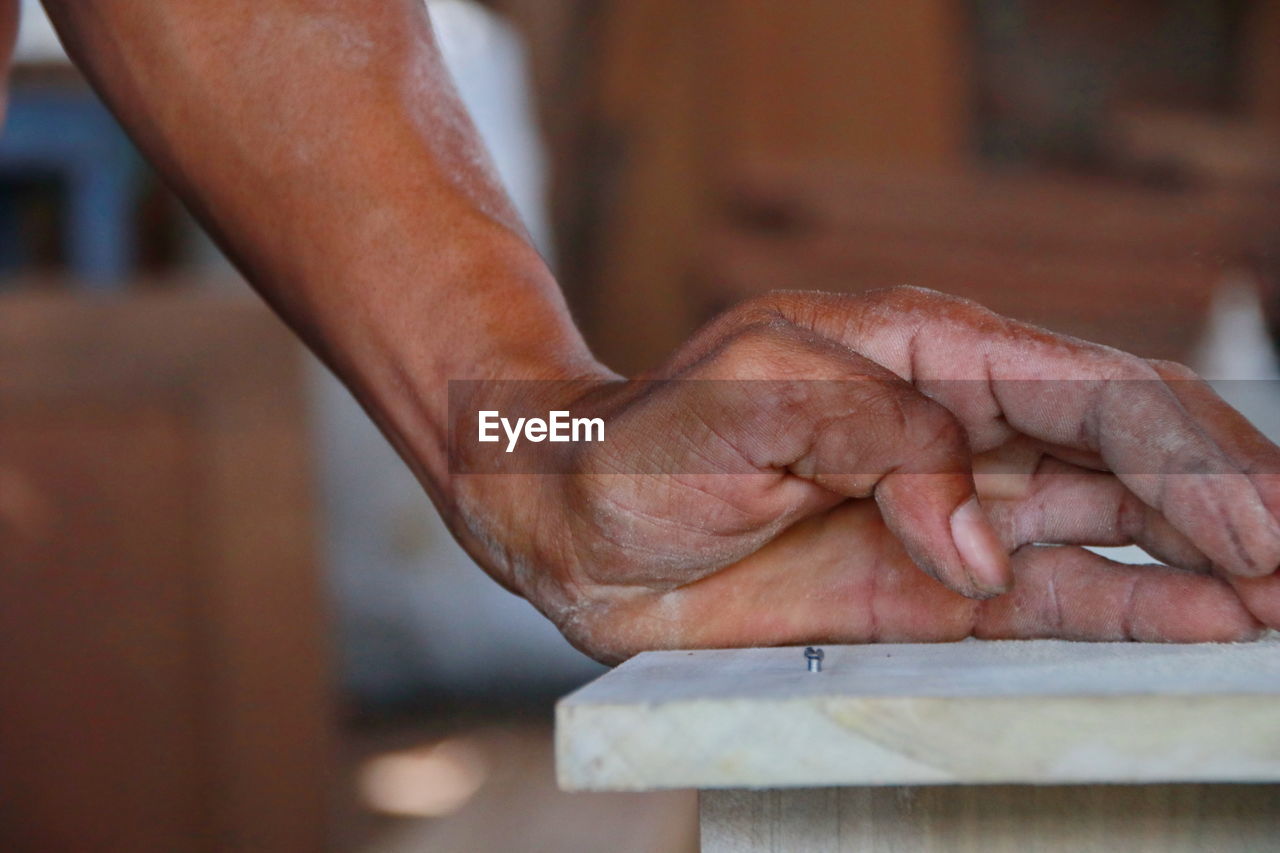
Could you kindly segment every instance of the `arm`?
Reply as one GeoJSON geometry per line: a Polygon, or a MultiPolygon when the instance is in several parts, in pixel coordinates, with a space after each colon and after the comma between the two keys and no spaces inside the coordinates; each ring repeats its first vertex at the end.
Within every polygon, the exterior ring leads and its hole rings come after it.
{"type": "MultiPolygon", "coordinates": [[[[1279,450],[1178,369],[1021,325],[960,300],[906,288],[854,298],[802,293],[769,296],[727,312],[678,351],[646,387],[620,380],[590,357],[544,264],[529,246],[441,69],[425,11],[417,0],[251,3],[228,0],[45,0],[70,50],[146,152],[268,300],[351,387],[417,473],[464,546],[490,574],[537,605],[579,646],[605,659],[652,647],[1005,636],[1234,640],[1280,622],[1279,450]],[[447,379],[574,379],[543,384],[550,408],[600,414],[610,421],[608,445],[547,463],[557,475],[460,475],[449,470],[447,379]],[[1137,543],[1191,572],[1115,567],[1075,545],[1137,543]],[[982,465],[1014,457],[1012,490],[982,494],[982,465]]],[[[483,460],[489,445],[461,448],[463,460],[483,460]]]]}
{"type": "Polygon", "coordinates": [[[413,0],[348,0],[342,3],[118,0],[99,3],[51,0],[45,4],[68,50],[147,154],[258,290],[348,384],[416,471],[438,503],[451,504],[445,454],[447,378],[608,376],[589,354],[543,261],[532,248],[494,175],[438,56],[424,4],[413,0]]]}

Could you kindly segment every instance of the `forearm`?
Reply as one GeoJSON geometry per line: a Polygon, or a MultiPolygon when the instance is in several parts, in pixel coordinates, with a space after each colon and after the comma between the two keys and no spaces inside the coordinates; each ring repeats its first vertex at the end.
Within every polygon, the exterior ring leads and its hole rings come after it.
{"type": "Polygon", "coordinates": [[[530,244],[500,186],[442,67],[423,4],[414,0],[348,0],[344,3],[120,0],[96,3],[49,0],[46,4],[69,50],[150,158],[206,225],[253,284],[351,387],[440,498],[446,481],[447,379],[579,376],[600,371],[574,328],[554,279],[530,244]]]}

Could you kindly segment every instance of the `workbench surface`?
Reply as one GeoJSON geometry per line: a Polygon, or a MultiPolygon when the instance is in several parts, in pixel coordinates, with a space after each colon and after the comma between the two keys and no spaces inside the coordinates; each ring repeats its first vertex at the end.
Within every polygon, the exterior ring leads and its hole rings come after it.
{"type": "Polygon", "coordinates": [[[1182,646],[1126,643],[1077,643],[1045,640],[826,647],[822,672],[808,672],[801,647],[642,653],[561,701],[557,710],[557,765],[562,787],[583,790],[640,790],[670,788],[757,788],[992,783],[1062,784],[1209,781],[1280,781],[1280,641],[1182,646]]]}

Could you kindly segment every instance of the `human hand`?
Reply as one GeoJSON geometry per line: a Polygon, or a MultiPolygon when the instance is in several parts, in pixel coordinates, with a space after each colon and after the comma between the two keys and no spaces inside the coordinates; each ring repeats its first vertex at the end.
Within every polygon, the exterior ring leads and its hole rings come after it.
{"type": "Polygon", "coordinates": [[[551,445],[527,445],[536,467],[508,466],[502,474],[472,474],[482,447],[462,448],[455,482],[453,528],[482,566],[545,612],[577,646],[602,659],[615,660],[646,648],[1047,636],[1178,641],[1241,639],[1280,622],[1280,522],[1280,452],[1186,370],[1051,333],[1000,317],[972,303],[911,287],[853,297],[801,292],[771,294],[729,311],[700,332],[648,381],[548,384],[547,407],[606,417],[607,441],[562,452],[551,445]],[[1137,543],[1176,568],[1119,566],[1078,546],[1137,543]]]}

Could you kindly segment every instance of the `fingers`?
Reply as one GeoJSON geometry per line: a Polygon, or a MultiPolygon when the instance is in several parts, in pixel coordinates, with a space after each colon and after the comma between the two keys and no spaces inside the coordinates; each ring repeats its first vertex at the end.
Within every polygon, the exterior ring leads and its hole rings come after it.
{"type": "Polygon", "coordinates": [[[977,492],[982,500],[1012,500],[1025,497],[1031,490],[1033,477],[1044,454],[1041,448],[1034,442],[1020,438],[988,452],[974,455],[971,462],[977,492]]]}
{"type": "Polygon", "coordinates": [[[1151,365],[1189,414],[1194,417],[1205,432],[1252,482],[1272,514],[1280,516],[1280,449],[1251,424],[1243,415],[1225,402],[1214,390],[1211,385],[1186,366],[1166,361],[1150,361],[1151,365]]]}
{"type": "MultiPolygon", "coordinates": [[[[1247,475],[1274,516],[1280,511],[1280,450],[1238,412],[1223,401],[1209,384],[1184,365],[1163,361],[1153,361],[1152,365],[1186,409],[1199,419],[1205,430],[1247,475]]],[[[1247,608],[1263,623],[1274,628],[1280,627],[1280,574],[1273,574],[1257,578],[1233,576],[1227,578],[1247,608]]]]}
{"type": "Polygon", "coordinates": [[[611,594],[596,606],[577,610],[571,623],[560,626],[576,645],[601,660],[620,660],[639,650],[657,648],[709,648],[815,642],[891,642],[958,640],[970,634],[978,602],[954,592],[919,570],[885,526],[875,503],[869,500],[853,500],[795,524],[755,553],[697,582],[664,592],[646,590],[627,595],[611,594]]]}
{"type": "Polygon", "coordinates": [[[1009,552],[1030,544],[1053,544],[1109,546],[1138,545],[1163,562],[1188,570],[1208,572],[1213,568],[1210,560],[1156,510],[1146,505],[1114,475],[1087,470],[1047,457],[1039,462],[1022,496],[1016,500],[988,500],[985,504],[989,517],[1009,552]]]}
{"type": "Polygon", "coordinates": [[[1280,629],[1280,573],[1260,578],[1243,578],[1230,576],[1226,578],[1244,605],[1257,620],[1272,629],[1280,629]]]}
{"type": "MultiPolygon", "coordinates": [[[[1096,545],[1105,546],[1137,545],[1166,564],[1206,574],[1216,571],[1210,560],[1155,510],[1145,504],[1113,475],[1084,469],[1048,457],[1036,464],[1034,473],[1026,477],[1024,492],[1014,500],[985,499],[984,508],[1009,552],[1029,544],[1096,545]]],[[[1224,577],[1253,618],[1270,627],[1280,627],[1280,574],[1260,578],[1224,577]]],[[[1019,575],[1018,584],[1026,584],[1026,579],[1019,575]]]]}
{"type": "MultiPolygon", "coordinates": [[[[1280,450],[1239,413],[1220,398],[1210,385],[1185,366],[1170,362],[1153,361],[1152,365],[1186,409],[1199,420],[1205,430],[1248,477],[1273,516],[1280,512],[1280,450]]],[[[1251,578],[1228,575],[1227,579],[1251,613],[1269,627],[1280,627],[1280,574],[1274,573],[1263,577],[1251,578]]]]}
{"type": "Polygon", "coordinates": [[[580,610],[570,632],[577,643],[603,659],[620,659],[645,648],[701,648],[783,644],[954,641],[971,635],[987,638],[1056,637],[1079,640],[1132,640],[1182,642],[1238,641],[1255,638],[1260,628],[1228,584],[1218,578],[1156,566],[1124,566],[1075,547],[1025,547],[1013,556],[1017,581],[1010,593],[981,602],[961,597],[916,569],[870,501],[848,501],[824,514],[799,523],[749,557],[695,583],[663,592],[648,590],[614,598],[607,607],[580,610]]]}
{"type": "Polygon", "coordinates": [[[1255,638],[1262,629],[1227,583],[1217,578],[1159,566],[1129,566],[1116,563],[1079,547],[1030,546],[1015,553],[1014,560],[1018,581],[1012,593],[981,603],[973,635],[984,638],[1034,638],[1053,637],[1077,640],[1132,640],[1150,642],[1232,642],[1255,638]]]}
{"type": "MultiPolygon", "coordinates": [[[[1127,365],[1128,356],[1103,354],[1116,376],[1135,376],[1131,379],[1072,380],[1069,365],[1060,365],[1062,381],[992,383],[1000,410],[1013,427],[1036,438],[1097,453],[1126,485],[1228,572],[1244,576],[1271,574],[1280,560],[1280,526],[1241,467],[1222,449],[1193,414],[1187,411],[1163,382],[1143,378],[1143,370],[1127,365]]],[[[1003,367],[1006,376],[1011,368],[1006,362],[1003,367]]]]}
{"type": "Polygon", "coordinates": [[[780,469],[850,499],[874,496],[888,525],[918,565],[955,590],[969,596],[984,597],[1005,590],[1010,579],[1006,552],[982,511],[973,487],[966,436],[954,417],[899,378],[862,357],[801,330],[771,328],[735,338],[732,344],[691,375],[696,378],[778,376],[780,364],[806,379],[794,382],[775,380],[744,385],[737,400],[722,392],[713,397],[702,393],[689,403],[699,420],[740,451],[755,469],[780,469]],[[814,377],[838,377],[840,381],[813,381],[814,377]]]}
{"type": "Polygon", "coordinates": [[[1151,366],[1136,357],[1001,318],[972,303],[916,289],[894,289],[860,300],[812,294],[778,298],[778,309],[798,323],[840,341],[911,381],[958,416],[976,453],[989,450],[1020,434],[1100,457],[1135,494],[1154,507],[1218,565],[1243,577],[1270,574],[1280,562],[1280,525],[1245,472],[1264,462],[1264,446],[1243,442],[1235,460],[1211,437],[1212,429],[1182,404],[1151,366]]]}

